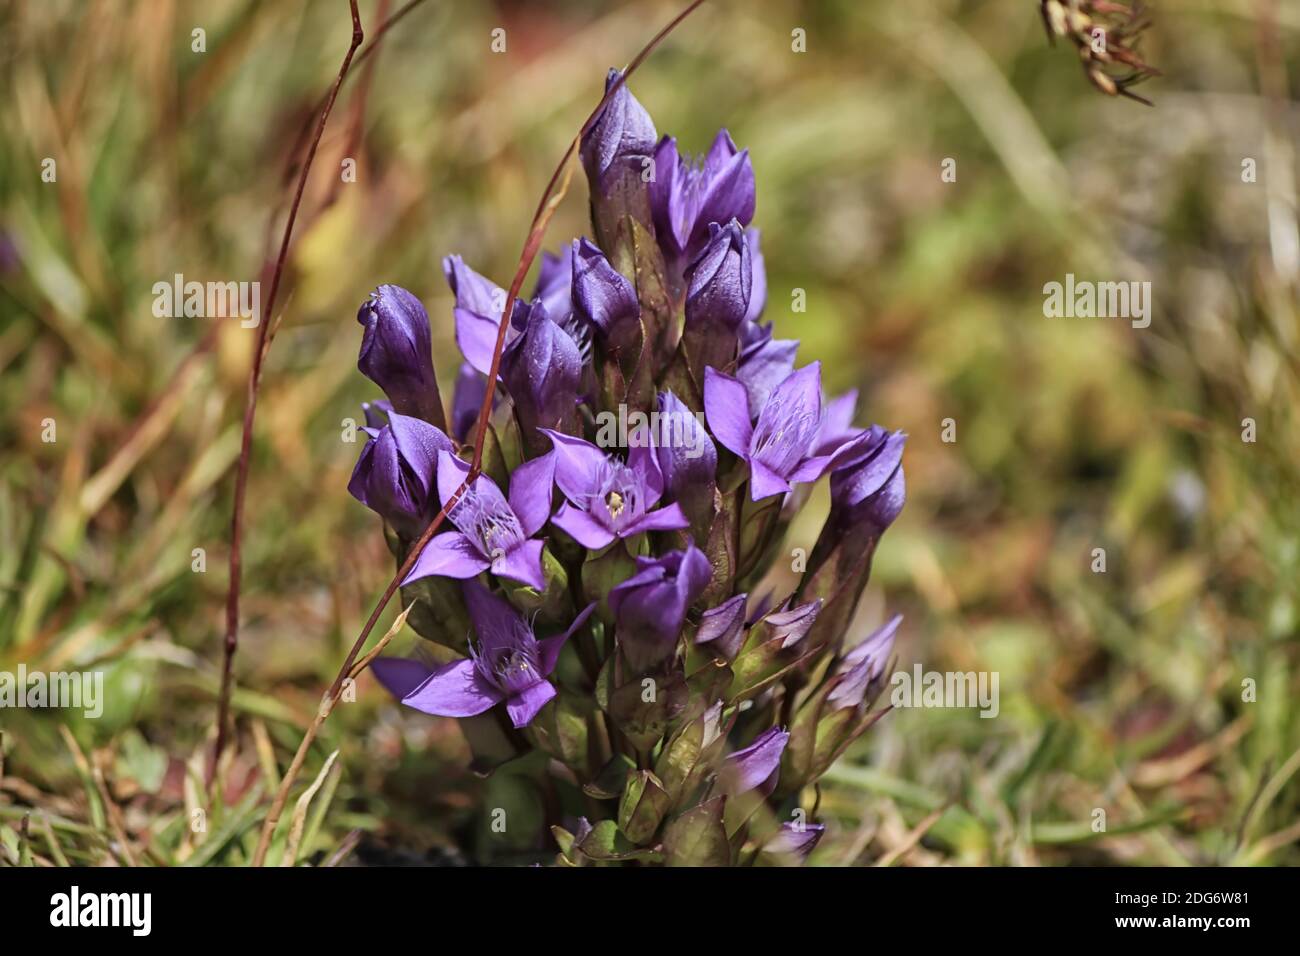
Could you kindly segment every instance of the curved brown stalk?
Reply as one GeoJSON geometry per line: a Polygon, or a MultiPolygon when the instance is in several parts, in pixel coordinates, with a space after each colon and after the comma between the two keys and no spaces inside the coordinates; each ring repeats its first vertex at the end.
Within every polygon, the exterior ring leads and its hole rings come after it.
{"type": "MultiPolygon", "coordinates": [[[[446,502],[414,544],[372,611],[321,704],[278,788],[260,833],[252,865],[262,866],[293,783],[319,730],[337,702],[345,679],[361,672],[364,667],[354,669],[354,663],[387,604],[418,559],[420,554],[473,481],[480,475],[485,436],[489,427],[495,396],[493,388],[488,388],[475,427],[474,451],[469,472],[460,486],[446,502]]],[[[539,250],[551,218],[567,191],[573,172],[571,161],[578,149],[582,138],[596,122],[606,102],[616,93],[650,53],[690,14],[705,1],[694,0],[646,44],[605,94],[572,141],[551,176],[537,208],[503,307],[492,361],[488,373],[488,383],[494,383],[497,379],[509,322],[509,311],[539,250]]]]}
{"type": "MultiPolygon", "coordinates": [[[[335,83],[308,115],[293,143],[285,169],[284,182],[287,187],[296,171],[299,178],[294,207],[287,223],[273,277],[273,294],[285,261],[285,251],[296,217],[297,209],[316,150],[322,138],[326,120],[341,87],[352,74],[350,68],[360,66],[375,54],[383,36],[424,0],[410,0],[395,13],[384,20],[374,32],[369,42],[359,52],[354,44],[349,51],[354,57],[345,62],[335,83]],[[307,144],[313,126],[311,119],[320,116],[315,127],[317,132],[301,165],[294,162],[307,144]]],[[[224,749],[229,731],[230,698],[233,691],[232,660],[238,646],[238,602],[241,583],[240,576],[233,564],[228,594],[227,638],[225,644],[225,656],[218,710],[218,738],[214,749],[213,772],[224,749]],[[232,591],[235,608],[235,617],[232,625],[229,613],[232,591]]],[[[210,349],[216,340],[216,326],[184,361],[189,362],[210,349]]],[[[251,444],[248,440],[251,432],[246,428],[241,449],[239,469],[246,474],[251,444]]],[[[269,260],[274,225],[284,206],[279,204],[268,222],[266,242],[269,251],[264,260],[269,260]]],[[[264,358],[272,335],[264,335],[260,338],[255,364],[264,358]]],[[[332,191],[322,208],[328,208],[338,196],[332,191]]],[[[234,540],[238,534],[232,534],[232,557],[237,546],[234,540]]],[[[260,370],[257,381],[253,383],[254,393],[260,384],[260,370]]],[[[232,519],[232,529],[239,527],[234,523],[242,519],[232,519]]],[[[354,123],[353,136],[357,131],[359,120],[354,123]]],[[[268,269],[264,266],[264,279],[268,269]]],[[[268,328],[269,322],[261,327],[268,328]]]]}
{"type": "Polygon", "coordinates": [[[238,642],[242,531],[243,516],[250,462],[252,434],[263,363],[269,342],[269,333],[274,324],[275,306],[294,227],[305,189],[306,181],[327,121],[355,53],[364,38],[356,0],[349,0],[353,28],[350,45],[320,115],[315,135],[303,164],[279,249],[266,305],[261,314],[256,345],[247,384],[241,446],[237,469],[232,518],[223,667],[218,710],[218,725],[213,765],[215,771],[225,744],[228,730],[233,664],[238,642]]]}

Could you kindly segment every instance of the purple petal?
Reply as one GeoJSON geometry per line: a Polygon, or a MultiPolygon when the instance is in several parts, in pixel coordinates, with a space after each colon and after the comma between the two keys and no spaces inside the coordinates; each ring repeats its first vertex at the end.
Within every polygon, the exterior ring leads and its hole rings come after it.
{"type": "Polygon", "coordinates": [[[454,437],[463,442],[468,439],[477,420],[487,391],[487,383],[485,375],[479,372],[468,362],[462,362],[453,390],[451,426],[454,437]]]}
{"type": "Polygon", "coordinates": [[[577,399],[583,367],[583,358],[578,345],[571,336],[551,319],[540,299],[528,304],[520,303],[516,310],[515,322],[522,322],[524,330],[504,350],[501,363],[501,375],[516,405],[516,413],[527,412],[528,418],[520,418],[526,427],[557,427],[571,417],[577,399]]]}
{"type": "Polygon", "coordinates": [[[572,311],[571,292],[572,259],[573,251],[571,245],[565,245],[559,256],[546,252],[542,253],[537,283],[532,298],[541,299],[548,314],[557,321],[561,321],[572,311]]]}
{"type": "Polygon", "coordinates": [[[724,223],[735,218],[743,227],[753,219],[755,205],[755,184],[754,175],[747,148],[738,152],[728,132],[724,128],[718,134],[706,158],[703,173],[707,180],[707,189],[695,218],[695,223],[690,242],[693,247],[706,242],[710,223],[724,223]]]}
{"type": "Polygon", "coordinates": [[[900,468],[906,437],[901,431],[889,434],[881,440],[867,444],[875,435],[869,431],[867,439],[858,439],[854,444],[864,449],[864,455],[859,459],[848,462],[835,472],[831,481],[832,504],[840,508],[855,509],[869,498],[878,493],[900,468]]]}
{"type": "Polygon", "coordinates": [[[746,316],[752,292],[752,267],[748,244],[739,223],[733,219],[724,225],[710,221],[708,244],[686,270],[688,290],[684,308],[686,325],[690,327],[714,326],[737,332],[746,316]]]}
{"type": "MultiPolygon", "coordinates": [[[[469,473],[470,465],[457,457],[448,450],[439,451],[438,458],[437,479],[440,502],[444,505],[448,502],[464,482],[469,473]]],[[[477,490],[477,488],[466,489],[466,496],[477,490]]]]}
{"type": "Polygon", "coordinates": [[[402,582],[403,586],[422,578],[432,576],[443,576],[458,579],[472,578],[490,567],[489,561],[482,556],[475,544],[458,530],[437,535],[427,544],[407,578],[402,582]]]}
{"type": "Polygon", "coordinates": [[[839,666],[841,678],[828,697],[828,701],[834,709],[858,706],[863,700],[870,685],[882,674],[892,652],[902,615],[895,615],[892,619],[872,633],[848,652],[839,666]]]}
{"type": "Polygon", "coordinates": [[[481,647],[488,648],[496,647],[508,642],[504,639],[519,630],[524,624],[517,611],[503,598],[495,594],[478,581],[470,580],[461,587],[468,613],[481,647]]]}
{"type": "Polygon", "coordinates": [[[564,531],[587,550],[598,550],[608,545],[615,537],[614,533],[597,521],[594,517],[565,501],[551,519],[552,524],[564,531]]]}
{"type": "Polygon", "coordinates": [[[422,661],[394,656],[378,658],[372,662],[370,669],[381,685],[399,701],[413,691],[432,675],[432,669],[422,661]]]}
{"type": "Polygon", "coordinates": [[[631,282],[613,267],[600,249],[584,237],[574,241],[572,248],[572,297],[574,309],[605,336],[613,339],[615,345],[627,345],[639,326],[640,305],[631,282]]]}
{"type": "Polygon", "coordinates": [[[822,598],[797,606],[791,609],[767,615],[765,620],[773,632],[772,640],[781,640],[783,649],[791,647],[803,638],[811,628],[822,607],[822,598]]]}
{"type": "Polygon", "coordinates": [[[778,770],[782,754],[789,738],[789,733],[774,727],[764,732],[749,746],[730,755],[727,759],[720,777],[724,789],[731,794],[736,795],[755,789],[766,782],[778,770]]]}
{"type": "Polygon", "coordinates": [[[643,506],[649,508],[659,501],[663,492],[663,476],[653,444],[653,438],[648,428],[643,428],[634,433],[636,437],[629,435],[630,446],[627,456],[628,467],[639,475],[643,481],[646,493],[643,506]]]}
{"type": "Polygon", "coordinates": [[[799,344],[797,340],[776,340],[771,337],[771,329],[750,324],[742,327],[742,334],[748,328],[751,341],[744,346],[737,368],[737,376],[746,387],[751,415],[756,417],[766,403],[772,391],[793,372],[799,344]]]}
{"type": "Polygon", "coordinates": [[[524,535],[532,537],[546,522],[551,514],[551,496],[554,483],[555,455],[554,451],[524,463],[515,470],[510,479],[509,504],[519,519],[524,535]]]}
{"type": "Polygon", "coordinates": [[[677,501],[665,507],[647,512],[621,530],[619,537],[628,538],[640,533],[650,531],[660,531],[679,530],[689,527],[690,523],[677,501]]]}
{"type": "Polygon", "coordinates": [[[750,299],[746,317],[747,322],[757,322],[765,307],[767,295],[765,261],[760,249],[760,229],[751,228],[746,231],[746,239],[749,246],[752,274],[750,299]]]}
{"type": "Polygon", "coordinates": [[[715,438],[735,454],[743,458],[749,458],[753,429],[749,416],[747,398],[744,386],[737,380],[708,366],[704,376],[704,403],[707,423],[715,438]]]}
{"type": "Polygon", "coordinates": [[[432,673],[427,680],[404,697],[402,703],[428,714],[449,717],[467,717],[483,713],[503,699],[503,694],[484,679],[472,661],[467,659],[451,663],[432,673]]]}
{"type": "Polygon", "coordinates": [[[695,639],[697,644],[714,643],[716,649],[729,659],[735,658],[741,647],[745,621],[745,604],[747,595],[742,593],[731,598],[716,607],[704,612],[695,639]]]}
{"type": "Polygon", "coordinates": [[[752,501],[758,501],[777,494],[783,494],[791,491],[791,485],[760,461],[751,459],[751,472],[750,483],[751,497],[752,501]]]}
{"type": "Polygon", "coordinates": [[[769,840],[763,848],[764,852],[782,855],[794,855],[801,861],[807,859],[824,834],[825,826],[821,824],[803,824],[801,829],[791,822],[785,822],[778,833],[769,840]]]}
{"type": "Polygon", "coordinates": [[[657,145],[654,153],[655,175],[648,187],[657,236],[673,255],[681,256],[686,248],[689,234],[694,224],[687,209],[685,190],[679,188],[680,172],[680,157],[674,137],[664,136],[657,145]]]}
{"type": "MultiPolygon", "coordinates": [[[[615,165],[629,162],[652,153],[657,137],[653,122],[644,108],[623,83],[601,108],[599,116],[580,143],[580,156],[589,176],[594,182],[603,184],[606,176],[615,165]]],[[[622,74],[617,70],[611,69],[606,80],[607,92],[622,74]]]]}
{"type": "Polygon", "coordinates": [[[453,255],[443,259],[444,274],[455,297],[454,317],[457,344],[468,363],[485,376],[491,367],[501,317],[506,305],[506,292],[464,264],[460,256],[453,255]]]}
{"type": "Polygon", "coordinates": [[[443,413],[437,402],[438,389],[431,356],[431,335],[428,315],[419,300],[406,289],[392,285],[380,285],[360,308],[357,318],[365,329],[358,360],[358,369],[383,389],[396,409],[403,413],[430,421],[442,421],[443,413]]]}
{"type": "Polygon", "coordinates": [[[604,465],[607,455],[600,449],[584,440],[547,429],[540,430],[551,439],[556,454],[554,468],[555,482],[570,501],[580,501],[591,493],[596,476],[604,465]]]}
{"type": "Polygon", "coordinates": [[[451,255],[444,258],[442,264],[445,277],[455,297],[455,306],[495,320],[499,319],[505,306],[506,291],[466,265],[460,255],[451,255]]]}
{"type": "Polygon", "coordinates": [[[521,728],[529,724],[543,707],[558,694],[555,689],[548,681],[542,680],[528,687],[518,694],[507,699],[507,712],[515,728],[521,728]]]}
{"type": "Polygon", "coordinates": [[[825,405],[818,437],[819,445],[838,445],[851,438],[857,437],[860,431],[852,426],[852,420],[856,409],[858,390],[854,388],[833,399],[825,405]]]}
{"type": "Polygon", "coordinates": [[[554,670],[562,647],[568,640],[586,621],[596,608],[596,602],[592,602],[580,612],[566,631],[538,641],[538,655],[539,669],[543,676],[549,676],[554,670]]]}
{"type": "Polygon", "coordinates": [[[494,354],[499,328],[498,322],[481,315],[459,308],[453,310],[456,342],[467,363],[477,371],[485,375],[489,372],[494,354]]]}
{"type": "Polygon", "coordinates": [[[815,481],[826,472],[834,459],[834,455],[820,455],[805,459],[790,472],[788,480],[791,484],[815,481]]]}
{"type": "Polygon", "coordinates": [[[805,412],[814,423],[820,424],[821,410],[820,362],[816,361],[791,373],[783,382],[774,389],[760,416],[760,423],[764,418],[764,414],[775,414],[779,408],[787,413],[797,410],[805,412]]]}
{"type": "Polygon", "coordinates": [[[546,583],[541,564],[543,542],[536,540],[528,540],[495,559],[490,566],[494,574],[524,583],[540,592],[546,590],[546,583]]]}

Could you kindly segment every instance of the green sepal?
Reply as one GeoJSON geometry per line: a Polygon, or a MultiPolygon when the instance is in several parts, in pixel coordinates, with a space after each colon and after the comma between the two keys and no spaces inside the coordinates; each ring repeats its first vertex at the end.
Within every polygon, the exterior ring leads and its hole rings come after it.
{"type": "Polygon", "coordinates": [[[665,863],[670,866],[728,866],[733,860],[733,850],[724,825],[726,796],[718,796],[687,811],[668,824],[665,831],[663,845],[665,863]]]}
{"type": "Polygon", "coordinates": [[[651,841],[670,805],[669,795],[658,778],[647,769],[628,772],[620,803],[618,814],[618,825],[626,837],[635,844],[643,845],[651,841]]]}

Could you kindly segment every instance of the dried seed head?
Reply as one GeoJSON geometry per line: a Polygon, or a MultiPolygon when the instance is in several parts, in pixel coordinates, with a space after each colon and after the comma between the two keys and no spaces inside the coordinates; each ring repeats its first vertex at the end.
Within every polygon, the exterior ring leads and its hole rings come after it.
{"type": "Polygon", "coordinates": [[[1070,40],[1078,51],[1086,77],[1099,91],[1112,96],[1124,96],[1152,106],[1150,101],[1132,92],[1131,87],[1160,72],[1145,63],[1137,52],[1137,45],[1141,34],[1150,23],[1141,3],[1126,4],[1109,0],[1041,0],[1041,14],[1050,41],[1059,36],[1070,40]]]}

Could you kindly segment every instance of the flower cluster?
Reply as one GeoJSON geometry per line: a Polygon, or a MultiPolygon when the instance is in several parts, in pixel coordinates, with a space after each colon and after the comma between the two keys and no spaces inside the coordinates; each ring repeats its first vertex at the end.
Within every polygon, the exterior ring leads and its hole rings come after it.
{"type": "Polygon", "coordinates": [[[358,312],[365,330],[359,367],[388,397],[366,406],[367,437],[348,490],[385,520],[392,552],[402,563],[435,514],[451,506],[402,584],[411,626],[442,648],[431,654],[375,661],[376,676],[406,705],[429,714],[462,719],[481,771],[534,750],[551,759],[534,763],[555,806],[550,833],[568,865],[631,861],[700,865],[801,862],[824,830],[798,804],[799,797],[873,721],[899,619],[857,642],[847,635],[878,541],[904,505],[903,434],[853,425],[856,393],[826,398],[818,362],[797,366],[797,341],[778,339],[764,320],[766,281],[755,216],[755,182],[749,155],[723,129],[702,158],[683,155],[625,86],[619,86],[580,145],[590,190],[593,234],[543,258],[532,298],[507,304],[505,291],[453,255],[443,262],[462,362],[446,420],[434,373],[428,315],[415,296],[395,286],[380,286],[358,312]],[[791,519],[821,477],[828,476],[832,509],[791,593],[776,591],[770,576],[791,519]],[[482,473],[467,485],[477,412],[490,391],[496,404],[481,450],[482,473]],[[508,321],[497,382],[488,380],[502,320],[508,321]],[[611,417],[634,423],[612,447],[611,417]]]}

